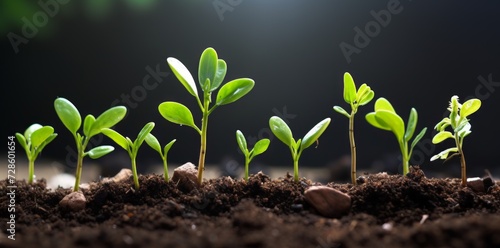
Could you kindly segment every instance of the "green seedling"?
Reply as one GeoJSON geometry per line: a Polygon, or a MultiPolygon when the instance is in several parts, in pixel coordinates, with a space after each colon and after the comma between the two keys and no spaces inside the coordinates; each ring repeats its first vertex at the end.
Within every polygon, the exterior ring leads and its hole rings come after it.
{"type": "Polygon", "coordinates": [[[44,147],[57,137],[57,133],[54,133],[54,128],[50,126],[43,126],[39,124],[33,124],[27,128],[23,134],[17,133],[15,134],[16,138],[25,151],[29,162],[28,173],[28,182],[29,184],[33,183],[34,179],[34,163],[38,156],[42,151],[44,147]]]}
{"type": "Polygon", "coordinates": [[[169,121],[174,123],[191,127],[199,133],[201,138],[198,168],[198,184],[202,183],[206,152],[208,119],[209,116],[217,107],[231,103],[236,101],[248,93],[254,86],[254,81],[249,78],[240,78],[231,81],[222,86],[218,92],[214,105],[210,106],[212,102],[212,92],[218,89],[225,77],[227,70],[227,66],[225,61],[218,58],[216,51],[212,48],[206,48],[200,57],[198,73],[199,84],[203,92],[201,100],[194,80],[190,72],[180,61],[175,58],[169,57],[167,61],[173,73],[191,95],[194,96],[202,113],[202,118],[201,129],[194,122],[192,113],[185,105],[175,102],[164,102],[159,105],[159,111],[162,116],[169,121]]]}
{"type": "Polygon", "coordinates": [[[169,151],[173,145],[176,141],[176,139],[174,139],[164,146],[163,151],[158,140],[155,136],[150,133],[146,136],[145,142],[152,148],[159,153],[161,157],[163,162],[164,172],[164,176],[165,182],[169,182],[169,177],[167,161],[167,156],[169,151]]]}
{"type": "Polygon", "coordinates": [[[86,148],[89,142],[92,137],[101,133],[106,128],[110,128],[115,125],[125,117],[127,110],[125,106],[118,106],[108,109],[96,118],[90,114],[86,116],[83,122],[83,136],[78,132],[82,123],[81,116],[77,108],[68,100],[64,98],[57,98],[54,103],[55,110],[59,118],[75,139],[77,150],[77,161],[76,178],[74,187],[74,191],[78,191],[81,177],[82,170],[83,158],[88,155],[90,158],[95,159],[99,158],[113,151],[114,147],[113,146],[105,145],[95,147],[86,152],[86,148]]]}
{"type": "Polygon", "coordinates": [[[450,115],[439,122],[434,128],[439,132],[433,137],[432,142],[436,144],[440,143],[449,138],[454,139],[456,146],[445,150],[434,156],[429,160],[433,161],[437,159],[444,159],[446,160],[454,156],[460,156],[461,168],[462,186],[466,186],[467,182],[466,173],[466,163],[463,151],[463,139],[471,133],[471,125],[469,122],[468,116],[476,112],[481,106],[481,101],[475,98],[468,100],[462,104],[459,103],[458,96],[454,95],[451,99],[448,111],[450,111],[450,115]],[[451,127],[454,132],[446,131],[446,127],[451,127]]]}
{"type": "Polygon", "coordinates": [[[236,134],[236,139],[239,147],[243,153],[245,157],[245,173],[244,180],[248,182],[249,172],[249,164],[254,157],[265,152],[267,150],[270,143],[270,140],[266,138],[260,140],[256,142],[252,150],[248,151],[247,143],[245,137],[241,131],[237,129],[236,134]]]}
{"type": "Polygon", "coordinates": [[[356,185],[356,148],[354,134],[354,116],[357,112],[359,106],[365,105],[371,101],[374,97],[374,91],[370,87],[363,83],[357,91],[353,78],[347,71],[344,75],[344,92],[343,96],[346,103],[350,104],[351,108],[351,112],[350,114],[340,106],[334,106],[333,109],[339,113],[349,118],[349,136],[351,151],[351,178],[352,184],[356,185]]]}
{"type": "Polygon", "coordinates": [[[270,128],[274,135],[286,145],[290,148],[291,153],[294,164],[294,179],[297,183],[299,181],[298,162],[303,151],[317,141],[322,134],[326,129],[330,123],[331,119],[327,118],[323,120],[314,126],[303,138],[296,141],[293,137],[292,131],[286,123],[279,117],[273,115],[269,121],[270,128]]]}
{"type": "Polygon", "coordinates": [[[117,144],[121,147],[126,150],[130,157],[131,161],[132,171],[135,190],[139,190],[139,186],[140,187],[138,178],[136,162],[136,158],[140,147],[146,138],[149,133],[150,133],[156,124],[153,122],[149,122],[142,128],[137,137],[133,142],[129,137],[125,137],[114,130],[109,128],[103,128],[102,133],[111,139],[117,144]]]}
{"type": "Polygon", "coordinates": [[[389,101],[384,98],[379,98],[375,103],[375,111],[367,114],[365,119],[373,126],[383,130],[392,131],[395,135],[401,151],[402,157],[403,175],[406,175],[409,171],[409,162],[414,148],[427,131],[427,128],[423,128],[419,134],[414,139],[409,147],[408,143],[413,136],[415,131],[418,119],[418,115],[416,109],[412,108],[409,115],[408,124],[405,132],[405,124],[403,120],[395,111],[389,101]]]}

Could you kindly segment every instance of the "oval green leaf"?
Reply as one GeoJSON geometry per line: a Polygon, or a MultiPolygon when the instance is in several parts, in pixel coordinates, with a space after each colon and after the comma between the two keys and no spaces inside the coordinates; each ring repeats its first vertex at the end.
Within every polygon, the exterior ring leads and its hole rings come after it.
{"type": "Polygon", "coordinates": [[[319,138],[326,129],[332,120],[330,118],[326,118],[317,124],[306,134],[302,140],[301,147],[299,149],[304,150],[310,146],[319,139],[319,138]]]}
{"type": "MultiPolygon", "coordinates": [[[[373,90],[369,89],[370,90],[366,92],[366,94],[361,95],[358,101],[358,105],[361,106],[365,105],[370,102],[374,98],[375,94],[373,90]]],[[[369,86],[368,88],[370,88],[369,86]]]]}
{"type": "Polygon", "coordinates": [[[218,62],[217,71],[215,75],[213,83],[212,83],[210,91],[212,92],[213,91],[217,89],[221,84],[224,79],[227,72],[227,65],[225,61],[221,59],[218,59],[218,62]]]}
{"type": "Polygon", "coordinates": [[[136,151],[137,151],[144,141],[149,133],[151,132],[155,125],[155,123],[153,122],[149,122],[142,128],[134,142],[134,147],[136,151]]]}
{"type": "Polygon", "coordinates": [[[391,130],[390,126],[389,126],[384,122],[379,122],[377,118],[375,116],[376,113],[375,112],[371,112],[366,115],[365,118],[369,124],[370,124],[375,127],[380,129],[389,131],[391,130]]]}
{"type": "Polygon", "coordinates": [[[127,151],[129,150],[129,146],[128,142],[125,137],[120,134],[116,131],[108,128],[105,128],[100,131],[103,133],[103,134],[113,140],[114,142],[127,151]]]}
{"type": "Polygon", "coordinates": [[[89,114],[89,116],[88,114],[84,120],[83,127],[84,135],[89,136],[91,128],[95,121],[95,117],[93,115],[89,114]]]}
{"type": "Polygon", "coordinates": [[[236,133],[236,139],[239,147],[242,152],[246,155],[248,153],[248,149],[246,140],[243,134],[240,130],[237,130],[236,133]]]}
{"type": "Polygon", "coordinates": [[[79,112],[75,106],[68,100],[64,98],[57,98],[54,103],[54,107],[57,114],[60,119],[66,127],[72,134],[76,134],[81,125],[81,116],[79,112]]]}
{"type": "Polygon", "coordinates": [[[280,118],[276,116],[274,116],[270,118],[269,122],[270,128],[273,134],[286,145],[290,147],[294,144],[295,144],[295,142],[293,138],[292,132],[288,125],[280,118]]]}
{"type": "Polygon", "coordinates": [[[41,152],[44,147],[56,138],[58,134],[57,133],[53,133],[43,141],[40,145],[37,150],[37,153],[41,152]]]}
{"type": "Polygon", "coordinates": [[[442,131],[438,133],[433,137],[432,142],[434,144],[436,144],[440,143],[445,140],[449,138],[451,138],[453,139],[454,137],[452,133],[448,131],[442,131]]]}
{"type": "Polygon", "coordinates": [[[375,111],[382,110],[386,110],[391,112],[396,113],[391,103],[386,99],[382,97],[380,99],[379,97],[375,103],[375,108],[374,106],[375,111]]]}
{"type": "Polygon", "coordinates": [[[263,153],[268,149],[270,142],[270,140],[266,138],[258,141],[254,146],[252,155],[255,156],[263,153]]]}
{"type": "Polygon", "coordinates": [[[122,120],[125,116],[127,112],[127,111],[126,107],[122,106],[116,106],[107,110],[97,117],[90,129],[88,137],[91,137],[95,135],[100,133],[102,129],[106,128],[110,128],[115,125],[122,120]]]}
{"type": "Polygon", "coordinates": [[[356,87],[353,79],[350,73],[346,72],[344,75],[344,90],[343,94],[345,102],[349,104],[353,104],[356,99],[356,87]]]}
{"type": "Polygon", "coordinates": [[[213,48],[209,47],[209,48],[205,49],[202,54],[200,58],[198,72],[199,82],[202,89],[205,89],[204,85],[205,85],[206,80],[209,78],[210,82],[214,82],[214,79],[217,72],[218,61],[218,57],[216,52],[213,48]]]}
{"type": "Polygon", "coordinates": [[[458,152],[458,149],[455,147],[451,148],[449,148],[443,151],[438,154],[437,154],[432,157],[431,157],[430,161],[433,161],[437,159],[447,159],[449,155],[449,153],[456,152],[458,152]]]}
{"type": "Polygon", "coordinates": [[[24,136],[29,144],[31,141],[31,137],[32,133],[39,129],[43,127],[42,125],[36,123],[31,125],[25,130],[24,135],[24,136]]]}
{"type": "Polygon", "coordinates": [[[145,140],[146,142],[149,146],[160,154],[160,156],[163,156],[160,144],[156,137],[153,134],[149,133],[146,136],[145,140]]]}
{"type": "Polygon", "coordinates": [[[339,106],[334,106],[333,109],[337,112],[347,117],[348,118],[350,118],[350,114],[345,110],[341,107],[339,106]]]}
{"type": "Polygon", "coordinates": [[[176,139],[174,139],[171,141],[166,145],[165,144],[164,151],[164,156],[166,157],[169,151],[173,145],[176,141],[176,139]]]}
{"type": "Polygon", "coordinates": [[[45,126],[43,127],[38,129],[31,134],[31,146],[35,148],[39,146],[50,136],[54,133],[54,128],[50,126],[45,126]]]}
{"type": "Polygon", "coordinates": [[[398,141],[399,142],[403,141],[404,137],[405,128],[404,123],[400,116],[399,116],[395,113],[385,110],[380,110],[375,112],[375,117],[379,123],[385,123],[384,126],[386,126],[390,127],[390,129],[395,135],[398,141]]]}
{"type": "Polygon", "coordinates": [[[229,82],[221,87],[217,95],[216,104],[219,105],[223,105],[231,103],[238,100],[249,92],[253,88],[255,83],[252,79],[248,78],[240,78],[229,82]]]}
{"type": "Polygon", "coordinates": [[[416,127],[418,120],[418,114],[415,108],[412,108],[410,112],[406,130],[404,136],[404,140],[405,142],[409,142],[409,141],[412,137],[416,128],[416,127]]]}
{"type": "Polygon", "coordinates": [[[174,74],[177,78],[190,94],[198,98],[198,94],[196,85],[194,79],[189,71],[180,61],[175,58],[171,57],[169,57],[168,59],[167,57],[167,62],[174,74]]]}
{"type": "Polygon", "coordinates": [[[462,104],[462,106],[460,110],[460,116],[463,118],[465,118],[470,115],[476,112],[481,106],[481,101],[478,99],[471,99],[462,104]]]}
{"type": "MultiPolygon", "coordinates": [[[[15,134],[15,135],[18,142],[26,152],[26,153],[30,153],[30,149],[27,146],[26,140],[24,136],[22,134],[18,133],[15,134]]],[[[29,158],[29,155],[28,156],[29,158]]]]}
{"type": "Polygon", "coordinates": [[[114,152],[114,146],[104,145],[103,146],[99,146],[94,148],[87,152],[90,158],[95,159],[99,158],[112,152],[113,150],[114,152]]]}
{"type": "Polygon", "coordinates": [[[169,121],[174,123],[177,124],[189,126],[197,130],[199,130],[197,126],[194,123],[194,121],[193,116],[191,112],[185,105],[175,102],[164,102],[159,105],[158,109],[160,113],[163,117],[169,121]]]}

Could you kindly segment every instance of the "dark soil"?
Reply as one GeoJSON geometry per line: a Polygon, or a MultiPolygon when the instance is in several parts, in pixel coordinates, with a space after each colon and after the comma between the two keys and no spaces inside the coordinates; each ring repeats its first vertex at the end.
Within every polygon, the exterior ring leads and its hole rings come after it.
{"type": "MultiPolygon", "coordinates": [[[[330,183],[326,185],[347,193],[352,197],[352,208],[349,214],[339,219],[329,219],[317,215],[312,207],[305,202],[303,193],[310,185],[320,185],[304,179],[297,184],[289,176],[274,180],[260,173],[251,177],[249,181],[235,180],[227,177],[206,181],[200,189],[185,193],[180,191],[173,182],[165,183],[161,175],[140,176],[141,189],[135,192],[132,188],[132,179],[120,184],[114,183],[92,183],[89,189],[82,190],[88,201],[86,208],[79,212],[64,212],[57,204],[70,190],[58,189],[53,192],[47,190],[44,180],[28,186],[24,181],[17,181],[16,198],[16,241],[8,240],[6,228],[1,229],[0,247],[274,247],[444,247],[500,247],[500,187],[498,183],[490,187],[486,193],[477,193],[466,187],[461,187],[459,179],[428,179],[417,167],[408,176],[380,174],[366,175],[363,183],[357,186],[330,183]]],[[[3,227],[8,220],[7,180],[0,181],[0,218],[3,227]]]]}

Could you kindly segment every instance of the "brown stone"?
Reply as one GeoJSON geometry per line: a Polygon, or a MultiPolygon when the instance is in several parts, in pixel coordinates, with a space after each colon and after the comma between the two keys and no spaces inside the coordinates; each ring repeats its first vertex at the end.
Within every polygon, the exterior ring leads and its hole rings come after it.
{"type": "Polygon", "coordinates": [[[76,212],[84,209],[86,204],[86,199],[82,192],[77,191],[79,192],[73,192],[65,196],[59,203],[59,205],[62,209],[71,211],[76,212]]]}
{"type": "Polygon", "coordinates": [[[175,183],[176,183],[179,189],[184,192],[189,192],[193,190],[194,189],[199,187],[198,182],[198,172],[196,168],[192,163],[189,162],[175,169],[171,180],[175,183]]]}
{"type": "Polygon", "coordinates": [[[118,173],[113,177],[107,177],[102,179],[102,182],[105,183],[113,182],[118,183],[126,180],[132,176],[132,171],[129,169],[121,169],[119,173],[118,173]]]}
{"type": "Polygon", "coordinates": [[[312,186],[306,190],[304,194],[307,202],[316,209],[316,211],[324,217],[335,218],[341,217],[349,212],[351,207],[351,198],[350,196],[335,189],[325,186],[312,186]]]}

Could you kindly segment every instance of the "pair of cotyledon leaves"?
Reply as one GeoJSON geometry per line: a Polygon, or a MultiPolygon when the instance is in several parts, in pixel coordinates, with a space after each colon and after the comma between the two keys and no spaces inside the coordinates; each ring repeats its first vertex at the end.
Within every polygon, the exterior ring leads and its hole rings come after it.
{"type": "Polygon", "coordinates": [[[263,153],[264,152],[268,149],[270,142],[270,140],[266,138],[260,140],[255,143],[253,148],[249,151],[245,137],[241,131],[237,129],[236,133],[236,137],[238,145],[240,149],[248,159],[250,161],[256,156],[263,153]]]}
{"type": "MultiPolygon", "coordinates": [[[[461,146],[465,137],[471,133],[471,126],[467,117],[476,112],[481,106],[481,101],[478,99],[469,99],[461,105],[458,101],[458,96],[452,96],[448,110],[450,111],[450,115],[442,120],[435,126],[435,130],[440,131],[433,137],[432,142],[436,144],[440,143],[449,138],[456,139],[454,133],[457,134],[458,138],[457,142],[461,146]],[[452,127],[453,133],[445,130],[448,127],[452,127]]],[[[438,159],[447,159],[450,153],[458,152],[458,147],[453,147],[447,149],[432,157],[431,161],[438,159]]]]}
{"type": "MultiPolygon", "coordinates": [[[[345,102],[351,105],[353,115],[357,112],[357,107],[365,105],[368,103],[374,98],[374,91],[366,84],[362,84],[358,90],[357,90],[353,79],[349,72],[344,74],[344,90],[343,95],[345,102]]],[[[351,114],[350,114],[340,106],[333,106],[334,110],[347,117],[351,119],[351,114]]]]}
{"type": "MultiPolygon", "coordinates": [[[[227,70],[227,66],[225,61],[218,58],[216,51],[212,48],[206,48],[202,54],[199,63],[198,73],[199,85],[204,93],[204,97],[210,97],[212,92],[218,89],[225,77],[227,70]]],[[[217,94],[215,106],[225,105],[236,101],[248,93],[254,86],[254,81],[249,78],[241,78],[230,81],[221,87],[217,94]]],[[[185,105],[175,102],[165,102],[159,105],[159,111],[162,116],[173,123],[189,126],[201,133],[201,130],[195,125],[192,113],[185,105]]],[[[175,58],[169,57],[167,61],[173,73],[191,95],[197,98],[198,102],[201,103],[196,84],[192,75],[182,62],[175,58]]],[[[209,106],[201,106],[204,113],[209,106]]],[[[214,109],[212,107],[209,112],[214,109]]]]}
{"type": "MultiPolygon", "coordinates": [[[[60,119],[67,129],[72,133],[76,140],[78,146],[82,146],[82,142],[84,142],[84,136],[87,140],[100,133],[106,128],[110,128],[115,125],[125,117],[127,110],[125,106],[118,106],[108,109],[96,118],[90,114],[86,116],[83,122],[83,137],[78,131],[82,124],[81,116],[77,108],[68,100],[64,98],[57,98],[54,103],[55,110],[60,119]]],[[[87,155],[94,159],[101,157],[113,151],[115,147],[105,145],[94,148],[87,152],[84,152],[84,156],[87,155]]]]}
{"type": "Polygon", "coordinates": [[[46,145],[56,138],[57,134],[58,133],[54,133],[54,128],[50,126],[43,126],[39,124],[33,124],[25,130],[24,134],[18,133],[15,134],[16,138],[25,151],[29,160],[34,161],[46,145]]]}

